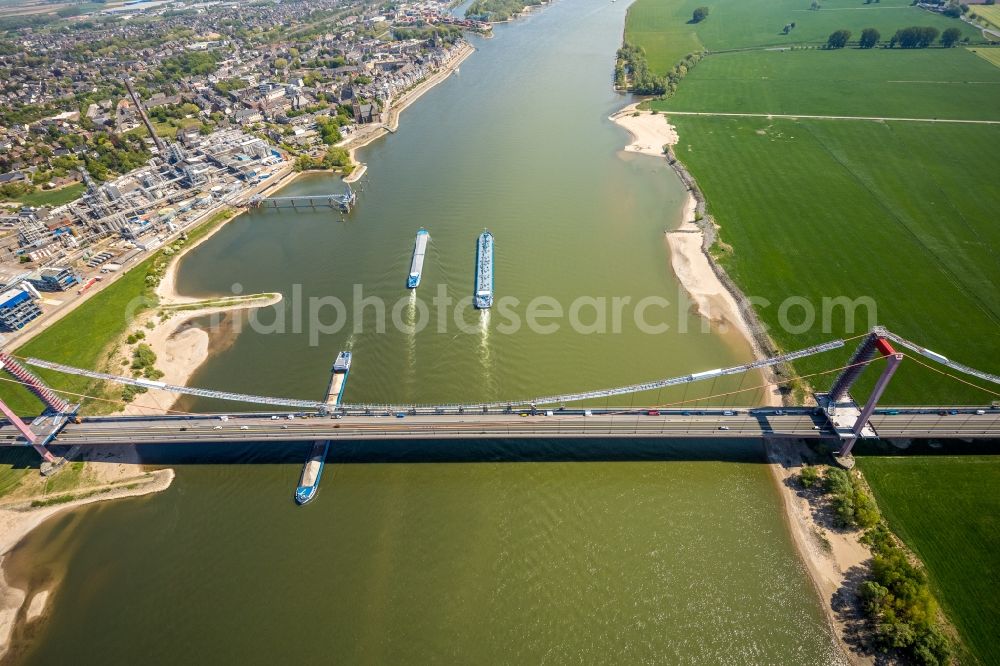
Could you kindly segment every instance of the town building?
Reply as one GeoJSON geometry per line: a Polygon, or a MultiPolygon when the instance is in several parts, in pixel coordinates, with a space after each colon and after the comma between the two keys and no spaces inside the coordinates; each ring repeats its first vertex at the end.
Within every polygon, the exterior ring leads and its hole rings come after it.
{"type": "Polygon", "coordinates": [[[40,316],[42,311],[37,302],[38,296],[30,286],[22,286],[9,289],[0,294],[0,330],[13,332],[22,329],[26,324],[40,316]]]}

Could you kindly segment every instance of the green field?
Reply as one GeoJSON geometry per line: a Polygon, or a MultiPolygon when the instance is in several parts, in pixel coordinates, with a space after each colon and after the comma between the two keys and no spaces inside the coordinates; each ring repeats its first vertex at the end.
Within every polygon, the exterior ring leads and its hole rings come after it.
{"type": "Polygon", "coordinates": [[[972,41],[983,42],[980,31],[956,19],[951,19],[911,6],[909,0],[887,0],[867,5],[858,0],[823,0],[821,10],[811,10],[809,0],[725,0],[713,3],[702,0],[638,0],[630,8],[626,24],[627,41],[645,48],[650,69],[665,71],[688,53],[699,50],[720,51],[734,49],[824,44],[831,32],[842,28],[853,31],[855,40],[863,28],[877,28],[887,41],[899,28],[915,25],[936,27],[942,31],[948,27],[957,27],[972,41]],[[702,5],[710,7],[709,18],[698,24],[689,24],[694,8],[702,5]],[[782,27],[793,22],[797,25],[788,35],[782,34],[782,27]]]}
{"type": "Polygon", "coordinates": [[[1000,69],[964,48],[915,50],[871,49],[736,52],[709,56],[691,71],[671,98],[653,103],[653,108],[668,110],[822,115],[856,115],[886,117],[972,119],[1000,120],[1000,69]]]}
{"type": "Polygon", "coordinates": [[[19,202],[26,205],[38,207],[47,206],[58,206],[73,201],[83,195],[87,187],[82,183],[75,184],[52,190],[39,190],[35,192],[24,196],[19,199],[19,202]]]}
{"type": "MultiPolygon", "coordinates": [[[[682,139],[675,152],[695,175],[722,230],[723,239],[736,249],[722,262],[747,295],[765,297],[775,305],[758,310],[778,344],[793,350],[846,332],[843,317],[831,318],[831,330],[825,332],[818,322],[805,333],[784,331],[776,305],[789,296],[805,297],[821,314],[823,297],[872,297],[877,304],[877,320],[895,331],[971,365],[998,368],[996,340],[1000,329],[1000,256],[1000,228],[994,223],[999,191],[995,185],[967,187],[967,178],[1000,170],[1000,151],[982,149],[1000,144],[1000,126],[930,125],[924,123],[693,117],[673,117],[682,139]]],[[[892,402],[950,403],[954,401],[989,402],[989,396],[954,383],[924,382],[905,363],[885,398],[892,402]]],[[[823,357],[797,364],[802,374],[823,369],[831,360],[823,357]]],[[[861,318],[852,331],[859,334],[868,323],[861,318]]]]}
{"type": "Polygon", "coordinates": [[[978,48],[969,48],[968,50],[996,67],[1000,68],[1000,48],[996,47],[990,48],[976,47],[978,48]]]}
{"type": "Polygon", "coordinates": [[[928,570],[936,596],[959,631],[965,644],[982,663],[1000,664],[1000,643],[997,639],[997,630],[1000,625],[1000,456],[924,456],[878,457],[859,456],[857,460],[891,529],[918,555],[928,570]]]}
{"type": "MultiPolygon", "coordinates": [[[[753,50],[709,54],[681,81],[675,96],[650,104],[665,111],[681,136],[675,152],[700,184],[728,249],[719,252],[723,264],[748,295],[768,300],[772,306],[756,308],[775,341],[786,350],[862,332],[872,321],[865,315],[851,327],[838,310],[824,322],[822,298],[872,298],[877,305],[877,322],[951,357],[988,370],[1000,369],[995,341],[1000,333],[1000,229],[993,220],[1000,205],[1000,184],[986,176],[1000,169],[1000,125],[866,121],[670,116],[670,111],[1000,120],[1000,70],[967,49],[753,50]],[[818,321],[806,331],[782,326],[778,305],[791,296],[813,304],[818,321]]],[[[795,39],[814,34],[823,39],[832,26],[821,15],[836,15],[838,23],[858,32],[862,26],[876,25],[884,36],[907,24],[961,26],[961,22],[891,1],[870,5],[837,1],[796,20],[795,39]]],[[[706,22],[683,29],[694,30],[708,48],[759,46],[765,38],[760,27],[808,3],[748,1],[713,4],[706,22]]],[[[884,399],[890,402],[987,403],[999,396],[946,380],[907,361],[884,399]]],[[[682,0],[638,0],[630,10],[625,40],[639,42],[656,33],[669,39],[696,5],[682,0]]],[[[803,375],[835,367],[837,359],[823,357],[796,364],[803,375]]],[[[650,49],[650,61],[670,62],[674,56],[650,49]]],[[[812,380],[816,389],[828,385],[829,377],[812,380]]],[[[785,319],[794,325],[802,321],[800,314],[785,319]]],[[[856,396],[863,397],[867,376],[856,396]]]]}

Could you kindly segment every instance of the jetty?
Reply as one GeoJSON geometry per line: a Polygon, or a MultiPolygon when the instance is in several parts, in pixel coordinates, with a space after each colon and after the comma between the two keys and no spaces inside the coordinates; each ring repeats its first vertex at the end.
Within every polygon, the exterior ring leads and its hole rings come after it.
{"type": "Polygon", "coordinates": [[[357,195],[349,185],[347,191],[341,194],[278,196],[265,197],[257,195],[251,198],[245,203],[246,207],[251,209],[262,208],[289,208],[294,209],[326,207],[337,209],[348,213],[356,205],[357,195]]]}

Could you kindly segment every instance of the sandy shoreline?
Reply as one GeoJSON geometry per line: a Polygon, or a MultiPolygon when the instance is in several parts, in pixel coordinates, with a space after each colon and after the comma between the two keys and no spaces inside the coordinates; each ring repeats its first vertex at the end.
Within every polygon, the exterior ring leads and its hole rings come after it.
{"type": "Polygon", "coordinates": [[[813,509],[808,500],[798,494],[796,478],[805,462],[801,442],[772,440],[766,443],[768,464],[782,500],[787,525],[797,551],[820,598],[821,604],[839,647],[851,664],[871,665],[875,663],[873,658],[859,654],[847,644],[848,627],[844,619],[834,611],[833,602],[841,592],[849,572],[865,565],[871,556],[867,547],[859,541],[860,532],[839,532],[826,529],[813,518],[813,509]]]}
{"type": "MultiPolygon", "coordinates": [[[[22,614],[25,621],[32,621],[42,614],[51,590],[36,593],[31,598],[27,608],[24,607],[26,595],[24,591],[9,585],[3,566],[4,557],[30,532],[47,520],[61,513],[92,503],[129,497],[135,497],[167,490],[174,478],[174,470],[163,469],[120,481],[116,484],[97,487],[107,489],[94,495],[57,505],[32,509],[27,499],[0,505],[0,658],[7,652],[11,635],[22,614]]],[[[90,489],[83,488],[76,492],[87,493],[90,489]]]]}
{"type": "Polygon", "coordinates": [[[632,136],[633,141],[623,149],[628,152],[635,152],[655,156],[662,156],[666,153],[665,146],[677,144],[678,139],[677,132],[664,115],[638,110],[638,102],[625,107],[611,116],[611,120],[628,131],[632,136]]]}
{"type": "MultiPolygon", "coordinates": [[[[863,565],[870,557],[868,549],[859,542],[857,533],[831,532],[817,523],[808,500],[798,494],[794,480],[804,462],[801,444],[790,441],[766,442],[769,466],[782,499],[788,528],[797,551],[820,598],[822,606],[840,649],[852,664],[871,664],[871,660],[852,651],[845,641],[846,627],[844,620],[833,611],[833,601],[844,585],[848,572],[863,565]]],[[[665,234],[669,248],[671,266],[680,283],[695,303],[699,314],[715,324],[735,329],[750,346],[759,359],[762,351],[737,301],[743,296],[726,287],[709,258],[705,230],[698,223],[698,202],[692,189],[697,186],[691,180],[681,226],[665,234]]],[[[624,151],[663,157],[678,140],[678,135],[664,115],[638,111],[633,103],[609,118],[630,133],[633,140],[624,151]]],[[[781,405],[780,396],[775,390],[767,393],[769,402],[776,407],[781,405]]]]}
{"type": "MultiPolygon", "coordinates": [[[[695,305],[699,315],[708,320],[721,333],[735,331],[747,344],[757,358],[761,358],[761,352],[734,294],[719,278],[708,255],[704,230],[697,223],[697,202],[693,192],[689,190],[680,227],[665,234],[670,256],[671,267],[678,280],[695,305]]],[[[608,118],[631,133],[632,141],[623,151],[665,158],[668,147],[677,144],[678,134],[665,115],[638,110],[637,103],[628,105],[608,118]]],[[[781,396],[775,389],[764,393],[766,402],[772,406],[781,406],[781,396]]]]}

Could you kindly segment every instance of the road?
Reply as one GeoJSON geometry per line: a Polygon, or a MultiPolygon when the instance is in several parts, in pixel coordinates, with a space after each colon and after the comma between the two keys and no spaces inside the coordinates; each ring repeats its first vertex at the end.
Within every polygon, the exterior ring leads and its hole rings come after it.
{"type": "MultiPolygon", "coordinates": [[[[298,442],[312,440],[431,439],[460,438],[578,438],[601,437],[736,438],[761,437],[836,438],[823,415],[804,408],[780,410],[733,410],[729,416],[722,410],[695,412],[672,411],[651,415],[645,411],[608,413],[556,412],[551,416],[524,412],[485,414],[433,414],[402,417],[349,415],[339,419],[317,416],[288,418],[284,415],[231,415],[224,421],[217,415],[197,415],[186,417],[97,417],[66,425],[53,443],[57,445],[91,445],[147,443],[247,442],[298,442]]],[[[871,421],[882,438],[1000,438],[1000,410],[988,410],[982,415],[966,409],[962,413],[941,415],[934,411],[875,415],[871,421]]],[[[14,444],[18,438],[10,425],[0,426],[0,445],[14,444]]]]}

